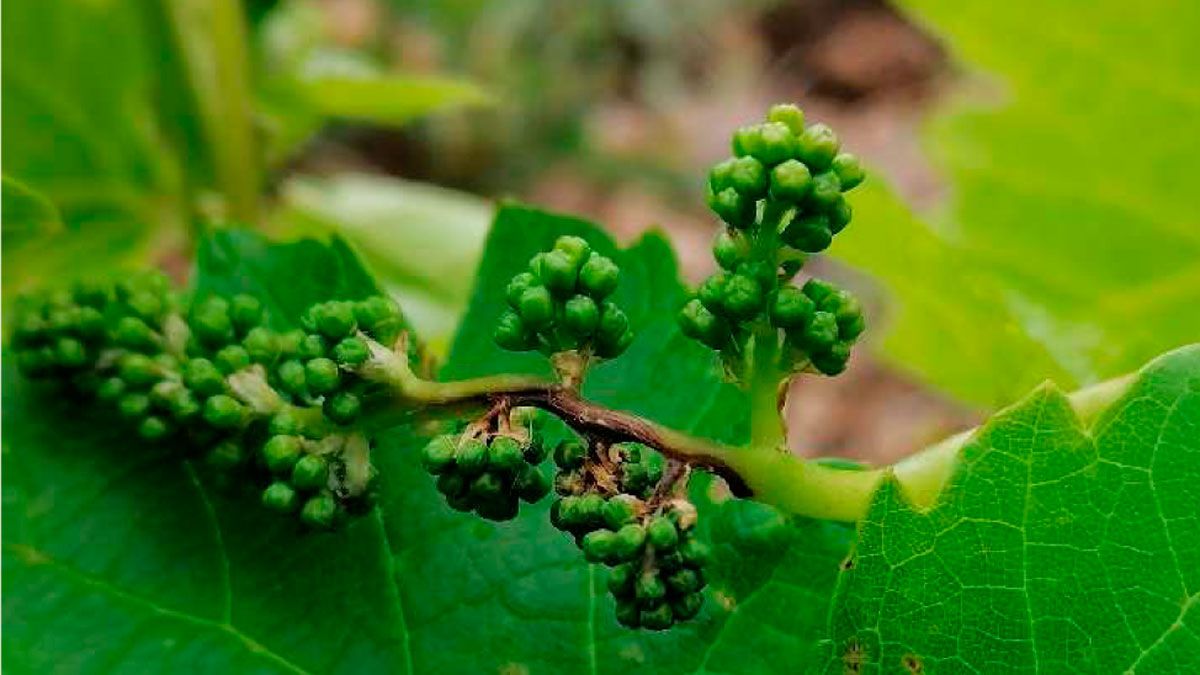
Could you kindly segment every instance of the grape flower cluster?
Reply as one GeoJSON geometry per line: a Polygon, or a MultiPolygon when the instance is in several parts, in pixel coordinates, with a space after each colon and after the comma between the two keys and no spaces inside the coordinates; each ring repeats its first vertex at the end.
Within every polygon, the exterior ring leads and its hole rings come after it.
{"type": "Polygon", "coordinates": [[[354,425],[370,391],[351,369],[366,359],[368,339],[390,344],[404,328],[404,319],[393,301],[381,297],[317,304],[304,313],[302,328],[282,331],[271,327],[261,302],[251,295],[187,297],[175,291],[169,279],[159,273],[145,273],[114,283],[80,283],[71,289],[23,297],[18,304],[12,343],[19,369],[29,377],[63,384],[71,394],[92,398],[108,405],[146,440],[172,442],[204,453],[206,464],[223,473],[243,470],[262,486],[262,503],[273,510],[298,514],[301,521],[313,527],[332,527],[349,514],[361,512],[371,506],[374,471],[370,460],[371,440],[354,425]]]}
{"type": "Polygon", "coordinates": [[[836,133],[823,124],[806,125],[803,112],[794,105],[776,105],[770,110],[766,122],[737,129],[732,142],[734,157],[718,163],[709,174],[706,191],[708,205],[726,225],[714,241],[713,254],[721,270],[706,279],[680,313],[679,322],[684,333],[720,353],[727,367],[736,374],[744,368],[748,355],[769,345],[781,372],[793,372],[810,367],[829,376],[844,371],[853,345],[865,327],[859,302],[849,293],[823,281],[811,280],[798,289],[793,282],[809,255],[822,252],[851,220],[852,210],[843,193],[861,184],[865,175],[856,156],[841,151],[836,133]]]}

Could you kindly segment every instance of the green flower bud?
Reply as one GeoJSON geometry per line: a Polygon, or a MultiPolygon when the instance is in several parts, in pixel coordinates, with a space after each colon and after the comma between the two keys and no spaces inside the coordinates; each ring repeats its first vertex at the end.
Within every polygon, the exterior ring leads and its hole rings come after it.
{"type": "Polygon", "coordinates": [[[217,297],[212,297],[194,306],[189,322],[194,335],[203,342],[210,345],[215,345],[227,343],[233,339],[234,335],[233,325],[228,313],[228,304],[224,299],[217,297]]]}
{"type": "Polygon", "coordinates": [[[118,375],[129,384],[136,387],[145,387],[157,381],[160,376],[160,369],[153,359],[142,354],[133,353],[122,356],[118,361],[118,375]]]}
{"type": "Polygon", "coordinates": [[[306,391],[306,370],[304,365],[298,360],[290,360],[283,363],[278,367],[277,372],[280,388],[287,393],[297,397],[303,396],[306,391]]]}
{"type": "Polygon", "coordinates": [[[697,298],[705,308],[714,313],[721,314],[725,311],[723,300],[725,292],[725,287],[732,275],[725,272],[717,272],[704,280],[697,289],[697,298]]]}
{"type": "Polygon", "coordinates": [[[262,447],[262,455],[268,469],[274,473],[281,474],[290,472],[303,454],[301,439],[295,436],[283,436],[277,435],[270,438],[262,447]]]}
{"type": "Polygon", "coordinates": [[[548,288],[540,285],[527,288],[521,297],[518,312],[523,322],[533,328],[540,328],[549,324],[554,319],[554,301],[548,288]]]}
{"type": "Polygon", "coordinates": [[[759,126],[760,131],[750,149],[750,154],[765,165],[773,166],[794,157],[797,151],[797,138],[785,124],[768,122],[759,126]]]}
{"type": "Polygon", "coordinates": [[[796,204],[801,202],[809,194],[813,181],[809,168],[798,160],[792,159],[779,164],[771,170],[770,193],[772,199],[796,204]]]}
{"type": "Polygon", "coordinates": [[[76,303],[96,308],[102,308],[112,300],[114,292],[111,286],[103,282],[91,280],[77,281],[72,287],[72,294],[76,303]]]}
{"type": "Polygon", "coordinates": [[[160,440],[170,434],[173,429],[169,422],[161,417],[152,415],[147,417],[140,422],[137,430],[140,437],[148,441],[155,441],[160,440]]]}
{"type": "Polygon", "coordinates": [[[597,530],[587,533],[583,538],[581,547],[585,557],[590,563],[602,563],[612,558],[616,540],[616,536],[613,532],[606,530],[597,530]]]}
{"type": "Polygon", "coordinates": [[[488,458],[487,447],[478,439],[472,438],[461,441],[456,452],[455,459],[458,470],[465,476],[474,476],[483,472],[487,465],[488,458]]]}
{"type": "Polygon", "coordinates": [[[635,521],[643,503],[633,495],[625,494],[617,494],[606,501],[603,512],[604,522],[607,527],[615,531],[635,521]]]}
{"type": "Polygon", "coordinates": [[[722,297],[722,305],[726,313],[735,318],[744,320],[754,317],[763,307],[763,296],[762,289],[757,281],[740,273],[730,276],[724,287],[722,297]]]}
{"type": "Polygon", "coordinates": [[[646,540],[646,531],[640,524],[632,523],[623,526],[617,531],[613,549],[614,559],[627,562],[632,560],[641,552],[646,540]]]}
{"type": "Polygon", "coordinates": [[[676,621],[686,621],[691,619],[698,615],[703,606],[703,595],[699,593],[689,593],[673,600],[670,604],[674,617],[676,621]]]}
{"type": "Polygon", "coordinates": [[[864,332],[866,325],[864,316],[860,314],[842,321],[839,317],[838,326],[839,339],[846,341],[853,341],[864,332]]]}
{"type": "Polygon", "coordinates": [[[797,156],[803,162],[814,172],[822,171],[830,166],[840,147],[840,143],[835,133],[828,126],[818,123],[807,128],[797,139],[797,156]]]}
{"type": "Polygon", "coordinates": [[[679,322],[682,332],[689,337],[693,338],[714,349],[721,349],[730,338],[728,326],[725,321],[705,308],[698,299],[693,299],[686,304],[679,316],[679,322]]]}
{"type": "Polygon", "coordinates": [[[671,607],[667,604],[663,603],[653,607],[642,610],[639,619],[641,627],[650,630],[665,630],[670,628],[674,622],[674,616],[671,607]]]}
{"type": "Polygon", "coordinates": [[[836,317],[831,313],[818,310],[800,335],[800,344],[808,351],[810,355],[828,350],[836,341],[838,337],[838,329],[836,317]]]}
{"type": "Polygon", "coordinates": [[[852,208],[847,200],[843,197],[839,196],[835,203],[826,210],[826,215],[828,219],[831,233],[835,235],[841,231],[848,225],[852,218],[853,213],[852,208]]]}
{"type": "Polygon", "coordinates": [[[156,345],[157,337],[150,327],[140,319],[128,316],[119,319],[113,333],[113,339],[120,346],[130,349],[147,349],[152,348],[156,345]]]}
{"type": "Polygon", "coordinates": [[[246,335],[242,342],[243,347],[252,361],[257,363],[266,364],[272,364],[280,353],[279,335],[272,330],[262,327],[253,327],[246,335]]]}
{"type": "Polygon", "coordinates": [[[667,517],[659,515],[652,519],[646,526],[647,539],[650,545],[657,551],[670,551],[679,543],[679,534],[674,524],[667,517]]]}
{"type": "Polygon", "coordinates": [[[96,341],[104,336],[105,328],[105,320],[103,314],[97,309],[90,307],[83,307],[79,309],[77,320],[76,329],[81,337],[89,341],[96,341]]]}
{"type": "Polygon", "coordinates": [[[484,472],[475,478],[470,484],[468,489],[470,497],[477,503],[481,503],[499,499],[505,491],[505,487],[503,482],[500,477],[491,472],[484,472]]]}
{"type": "Polygon", "coordinates": [[[88,362],[88,356],[86,348],[82,342],[73,338],[60,338],[55,345],[55,354],[58,364],[62,367],[70,369],[76,369],[85,366],[88,362]]]}
{"type": "Polygon", "coordinates": [[[580,518],[582,524],[592,528],[599,527],[603,521],[603,512],[605,501],[599,494],[593,493],[589,493],[580,497],[578,509],[580,518]]]}
{"type": "Polygon", "coordinates": [[[790,329],[800,328],[808,322],[816,310],[815,305],[800,289],[789,285],[779,289],[772,303],[770,313],[772,323],[779,328],[790,329]]]}
{"type": "Polygon", "coordinates": [[[207,399],[203,413],[205,421],[215,428],[222,429],[232,429],[241,426],[245,419],[247,411],[243,405],[229,395],[219,394],[207,399]]]}
{"type": "Polygon", "coordinates": [[[340,375],[337,364],[330,359],[322,357],[309,360],[305,366],[305,375],[308,388],[315,394],[326,394],[334,391],[340,386],[340,375]]]}
{"type": "Polygon", "coordinates": [[[262,504],[269,509],[282,513],[289,513],[295,510],[299,502],[298,494],[288,483],[281,481],[275,481],[268,486],[262,494],[262,504]]]}
{"type": "Polygon", "coordinates": [[[784,242],[796,249],[809,253],[817,253],[826,249],[832,241],[832,234],[827,217],[823,214],[805,214],[794,219],[785,230],[782,235],[784,242]]]}
{"type": "Polygon", "coordinates": [[[537,281],[534,275],[528,272],[523,272],[514,276],[507,285],[505,291],[505,298],[510,307],[514,310],[519,310],[521,297],[525,290],[532,286],[537,285],[537,281]]]}
{"type": "Polygon", "coordinates": [[[684,561],[689,564],[695,567],[704,567],[709,561],[711,554],[709,547],[698,539],[694,537],[690,537],[680,545],[679,551],[684,561]]]}
{"type": "Polygon", "coordinates": [[[634,602],[630,601],[631,602],[617,603],[615,617],[619,624],[627,628],[634,629],[640,627],[640,610],[634,602]]]}
{"type": "Polygon", "coordinates": [[[244,333],[263,322],[264,311],[261,302],[253,296],[245,294],[238,294],[231,299],[229,310],[229,316],[233,324],[238,331],[244,333]]]}
{"type": "Polygon", "coordinates": [[[136,292],[129,296],[125,303],[129,309],[133,311],[138,317],[147,322],[156,322],[162,315],[165,309],[163,298],[151,292],[136,292]]]}
{"type": "Polygon", "coordinates": [[[560,250],[555,249],[545,253],[542,259],[540,269],[540,280],[555,296],[565,297],[571,294],[575,290],[579,267],[576,260],[570,255],[560,250]]]}
{"type": "Polygon", "coordinates": [[[488,452],[488,468],[505,475],[515,475],[525,466],[524,453],[518,441],[508,436],[497,436],[492,439],[488,452]]]}
{"type": "Polygon", "coordinates": [[[291,483],[296,487],[302,490],[310,490],[320,488],[328,482],[328,467],[326,462],[322,457],[315,455],[305,455],[298,460],[292,468],[291,483]]]}
{"type": "Polygon", "coordinates": [[[104,380],[96,390],[96,395],[99,400],[108,402],[115,401],[127,390],[127,386],[124,380],[117,377],[111,377],[104,380]]]}
{"type": "Polygon", "coordinates": [[[633,563],[623,563],[610,568],[608,575],[607,584],[609,591],[617,598],[627,598],[631,597],[634,591],[634,583],[638,573],[638,566],[633,563]]]}
{"type": "Polygon", "coordinates": [[[732,175],[737,158],[731,158],[722,161],[713,166],[709,173],[707,185],[710,191],[715,194],[734,187],[733,185],[732,175]]]}
{"type": "Polygon", "coordinates": [[[599,323],[600,312],[596,302],[590,297],[583,295],[577,295],[566,301],[563,317],[563,321],[566,327],[578,336],[587,337],[591,335],[599,323]]]}
{"type": "Polygon", "coordinates": [[[722,230],[714,240],[713,249],[714,258],[723,269],[733,271],[739,265],[747,261],[750,255],[750,247],[747,239],[739,233],[722,230]]]}
{"type": "Polygon", "coordinates": [[[731,187],[718,192],[709,193],[707,197],[708,206],[720,219],[735,229],[744,229],[753,224],[756,216],[756,205],[754,201],[744,197],[731,187]]]}
{"type": "Polygon", "coordinates": [[[811,187],[806,201],[806,205],[816,210],[827,211],[833,208],[839,200],[843,199],[841,195],[841,187],[837,177],[831,170],[813,176],[811,187]]]}
{"type": "Polygon", "coordinates": [[[214,357],[214,361],[218,368],[228,375],[245,369],[249,367],[251,363],[251,359],[249,354],[244,347],[237,345],[230,345],[219,350],[214,357]]]}
{"type": "Polygon", "coordinates": [[[665,583],[669,592],[674,595],[681,596],[689,594],[699,590],[703,587],[703,581],[697,570],[690,568],[685,568],[677,571],[668,576],[665,583]]]}
{"type": "Polygon", "coordinates": [[[572,469],[582,466],[587,455],[587,448],[582,444],[573,440],[562,440],[555,448],[554,453],[554,460],[557,465],[564,469],[572,469]]]}
{"type": "Polygon", "coordinates": [[[422,464],[429,473],[439,475],[453,469],[456,451],[454,438],[449,435],[438,435],[428,442],[422,451],[422,464]]]}
{"type": "Polygon", "coordinates": [[[311,334],[305,337],[300,343],[298,347],[298,354],[299,358],[306,361],[326,356],[328,349],[326,341],[321,335],[311,334]]]}
{"type": "Polygon", "coordinates": [[[795,136],[800,136],[804,130],[804,113],[799,107],[792,104],[776,104],[770,108],[767,117],[768,121],[784,124],[795,136]]]}
{"type": "Polygon", "coordinates": [[[807,281],[801,289],[813,302],[819,306],[823,304],[827,298],[841,292],[835,285],[823,280],[814,278],[807,281]]]}
{"type": "Polygon", "coordinates": [[[536,347],[537,343],[534,335],[526,324],[516,312],[506,311],[499,317],[493,336],[494,342],[503,349],[511,351],[527,351],[536,347]]]}
{"type": "Polygon", "coordinates": [[[211,396],[225,391],[225,383],[224,376],[211,361],[201,358],[196,358],[185,362],[182,375],[184,384],[201,396],[211,396]]]}
{"type": "Polygon", "coordinates": [[[811,359],[812,365],[821,373],[828,376],[835,376],[844,371],[849,361],[852,345],[848,342],[838,342],[825,351],[812,354],[811,359]]]}
{"type": "Polygon", "coordinates": [[[605,299],[617,289],[617,283],[620,279],[620,268],[610,259],[595,252],[588,256],[587,261],[580,270],[580,289],[594,299],[599,300],[605,299]]]}
{"type": "MultiPolygon", "coordinates": [[[[448,472],[440,475],[436,483],[436,487],[439,492],[449,500],[456,499],[465,496],[468,488],[466,480],[463,475],[453,472],[448,472]]],[[[457,510],[469,510],[469,506],[467,509],[456,509],[457,510]]]]}
{"type": "Polygon", "coordinates": [[[341,391],[327,396],[323,402],[322,408],[325,415],[336,424],[348,425],[357,420],[362,410],[362,403],[358,395],[350,392],[341,391]]]}
{"type": "Polygon", "coordinates": [[[554,501],[551,506],[550,517],[552,524],[560,530],[570,530],[580,525],[579,503],[581,498],[577,496],[565,496],[554,501]]]}
{"type": "Polygon", "coordinates": [[[300,514],[302,522],[311,527],[318,528],[329,528],[334,524],[337,514],[337,505],[331,494],[323,492],[308,499],[305,503],[300,514]]]}
{"type": "Polygon", "coordinates": [[[404,320],[402,312],[397,304],[393,299],[378,294],[352,304],[356,322],[361,330],[386,346],[391,346],[404,328],[404,320]]]}
{"type": "Polygon", "coordinates": [[[476,509],[476,513],[483,518],[499,522],[511,520],[515,518],[519,512],[519,504],[517,500],[513,495],[505,494],[498,498],[480,503],[476,509]]]}
{"type": "Polygon", "coordinates": [[[528,503],[536,503],[546,496],[550,490],[550,482],[546,475],[535,466],[525,464],[514,482],[513,488],[520,498],[528,503]]]}
{"type": "Polygon", "coordinates": [[[765,196],[767,192],[767,171],[761,162],[753,157],[746,156],[734,160],[729,176],[729,185],[746,199],[757,200],[765,196]]]}
{"type": "Polygon", "coordinates": [[[642,607],[653,607],[662,602],[666,595],[666,586],[657,574],[649,573],[641,573],[635,581],[635,596],[642,607]]]}
{"type": "Polygon", "coordinates": [[[150,398],[146,395],[141,393],[128,393],[119,398],[117,408],[120,415],[125,418],[130,420],[137,419],[147,414],[151,406],[150,398]]]}
{"type": "Polygon", "coordinates": [[[865,173],[858,158],[854,155],[849,153],[840,153],[832,160],[832,170],[837,176],[843,191],[849,191],[862,183],[865,178],[865,173]]]}
{"type": "Polygon", "coordinates": [[[577,270],[589,257],[591,253],[591,248],[587,241],[580,237],[568,235],[558,237],[554,245],[554,250],[564,253],[572,263],[577,270]]]}
{"type": "Polygon", "coordinates": [[[354,304],[350,302],[332,301],[319,306],[315,316],[318,331],[330,340],[339,340],[352,334],[357,327],[354,304]]]}
{"type": "Polygon", "coordinates": [[[613,345],[619,342],[629,331],[629,321],[626,315],[616,304],[606,300],[601,307],[599,322],[596,331],[596,340],[599,345],[608,344],[613,345]]]}

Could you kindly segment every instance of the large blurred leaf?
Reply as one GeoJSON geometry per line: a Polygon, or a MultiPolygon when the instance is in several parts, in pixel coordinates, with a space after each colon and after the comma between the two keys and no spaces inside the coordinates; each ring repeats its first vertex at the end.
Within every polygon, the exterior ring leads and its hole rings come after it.
{"type": "Polygon", "coordinates": [[[337,232],[356,246],[382,285],[401,302],[424,342],[443,352],[467,303],[472,282],[471,274],[463,272],[476,268],[493,211],[491,203],[465,193],[387,177],[346,173],[326,178],[297,176],[282,186],[281,207],[275,218],[280,230],[296,232],[314,231],[337,232]]]}
{"type": "Polygon", "coordinates": [[[1157,358],[1091,428],[1084,428],[1061,392],[1047,385],[989,421],[961,450],[961,464],[936,503],[928,509],[915,508],[893,481],[880,488],[859,528],[859,538],[838,584],[826,672],[1133,673],[1192,673],[1200,671],[1200,466],[1200,346],[1194,345],[1157,358]]]}
{"type": "Polygon", "coordinates": [[[149,29],[138,3],[73,0],[12,0],[4,6],[2,80],[3,165],[5,173],[47,197],[61,212],[65,229],[51,236],[30,238],[17,245],[4,247],[4,291],[6,295],[43,280],[75,275],[137,257],[160,221],[172,222],[172,203],[178,196],[179,166],[164,145],[154,103],[158,61],[162,58],[148,37],[149,29]]]}
{"type": "Polygon", "coordinates": [[[1038,2],[964,3],[951,0],[908,0],[904,3],[933,33],[946,37],[953,55],[972,68],[970,86],[929,126],[929,144],[948,176],[952,196],[947,207],[923,220],[912,219],[877,195],[858,205],[859,223],[837,244],[839,255],[879,276],[895,293],[899,307],[889,351],[895,360],[949,391],[976,402],[999,403],[1054,373],[1062,385],[1092,382],[1133,368],[1157,353],[1196,338],[1195,308],[1200,302],[1200,195],[1191,184],[1200,171],[1200,136],[1192,132],[1200,107],[1195,75],[1200,53],[1194,27],[1200,24],[1200,4],[1164,0],[1138,4],[1135,13],[1123,0],[1104,0],[1083,5],[1038,2]],[[951,344],[969,348],[970,357],[954,358],[942,348],[951,344]]]}
{"type": "Polygon", "coordinates": [[[3,219],[3,235],[5,246],[15,245],[32,237],[42,236],[56,232],[62,228],[61,217],[56,207],[44,196],[18,180],[3,174],[0,178],[0,215],[3,219]]]}

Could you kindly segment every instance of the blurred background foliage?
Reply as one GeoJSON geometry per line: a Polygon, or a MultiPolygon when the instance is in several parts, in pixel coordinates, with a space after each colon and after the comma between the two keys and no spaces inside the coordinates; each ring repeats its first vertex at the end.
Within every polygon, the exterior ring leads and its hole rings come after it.
{"type": "Polygon", "coordinates": [[[1071,4],[843,0],[8,0],[3,19],[3,289],[5,301],[29,286],[150,262],[185,277],[195,234],[239,223],[282,237],[337,231],[353,241],[436,346],[447,343],[466,301],[495,199],[513,197],[591,217],[627,240],[650,225],[667,231],[691,280],[706,274],[713,225],[700,200],[701,172],[725,154],[729,132],[777,100],[798,101],[814,118],[829,122],[876,170],[855,202],[856,222],[819,269],[857,288],[869,301],[873,355],[860,357],[844,379],[802,385],[793,397],[792,424],[806,451],[889,459],[1011,400],[1048,376],[1067,389],[1115,376],[1174,346],[1196,339],[1200,301],[1200,198],[1190,184],[1200,173],[1200,88],[1194,76],[1200,52],[1190,28],[1200,24],[1200,4],[1164,0],[1140,4],[1135,18],[1124,1],[1071,4]]]}

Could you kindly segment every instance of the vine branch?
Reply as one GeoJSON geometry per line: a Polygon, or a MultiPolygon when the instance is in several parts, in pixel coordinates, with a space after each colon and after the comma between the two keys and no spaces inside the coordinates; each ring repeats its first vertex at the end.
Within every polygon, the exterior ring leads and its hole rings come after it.
{"type": "MultiPolygon", "coordinates": [[[[401,405],[491,408],[497,404],[536,407],[555,414],[576,431],[613,442],[637,442],[657,450],[670,460],[706,469],[722,478],[736,497],[750,497],[794,515],[827,520],[854,521],[864,516],[878,484],[890,474],[899,482],[907,497],[918,507],[930,506],[957,464],[958,451],[974,435],[974,428],[916,453],[891,466],[854,470],[796,456],[776,444],[735,446],[700,438],[586,399],[573,388],[539,378],[515,375],[500,375],[446,382],[424,380],[410,369],[402,340],[394,351],[372,342],[372,357],[361,371],[366,377],[387,385],[401,405]]],[[[1078,416],[1087,422],[1126,392],[1133,376],[1125,376],[1070,394],[1069,399],[1078,416]]]]}

